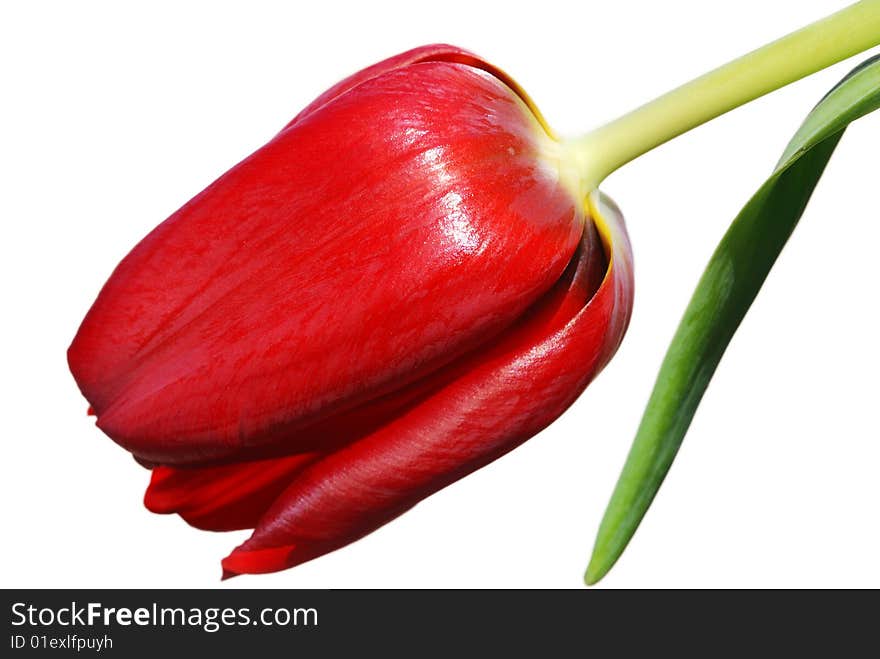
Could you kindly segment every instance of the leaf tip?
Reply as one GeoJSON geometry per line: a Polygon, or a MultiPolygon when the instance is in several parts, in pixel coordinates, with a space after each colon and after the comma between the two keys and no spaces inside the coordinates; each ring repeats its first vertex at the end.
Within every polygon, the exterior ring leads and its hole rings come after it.
{"type": "Polygon", "coordinates": [[[597,584],[608,572],[613,564],[605,561],[594,551],[584,576],[584,581],[587,586],[592,586],[597,584]]]}

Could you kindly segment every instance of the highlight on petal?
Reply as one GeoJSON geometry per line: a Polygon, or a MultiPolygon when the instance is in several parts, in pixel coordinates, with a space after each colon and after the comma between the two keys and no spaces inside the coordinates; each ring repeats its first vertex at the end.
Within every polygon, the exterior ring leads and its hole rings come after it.
{"type": "Polygon", "coordinates": [[[596,224],[588,223],[578,254],[555,287],[491,347],[447,367],[443,383],[395,419],[366,436],[315,461],[300,472],[259,521],[252,537],[223,560],[224,574],[263,573],[291,567],[352,542],[398,516],[425,497],[508,452],[555,420],[577,397],[616,351],[630,318],[633,284],[629,243],[617,207],[597,193],[590,197],[590,209],[596,224]]]}

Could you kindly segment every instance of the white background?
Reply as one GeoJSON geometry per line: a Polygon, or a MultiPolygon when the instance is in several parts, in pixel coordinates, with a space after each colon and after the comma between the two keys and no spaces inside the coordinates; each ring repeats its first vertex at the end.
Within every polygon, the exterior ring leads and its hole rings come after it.
{"type": "MultiPolygon", "coordinates": [[[[137,240],[214,178],[265,141],[316,94],[351,71],[415,45],[444,40],[472,49],[508,71],[528,90],[558,132],[576,135],[744,52],[844,6],[837,0],[706,2],[695,1],[385,2],[143,3],[4,3],[0,16],[0,193],[2,292],[2,586],[219,587],[220,559],[247,534],[214,534],[192,530],[176,517],[150,515],[140,503],[149,475],[95,428],[65,363],[65,350],[104,279],[137,240]]],[[[880,447],[877,424],[880,317],[877,308],[879,115],[862,120],[847,133],[801,224],[733,342],[654,507],[604,587],[722,587],[880,586],[880,447]]],[[[636,254],[637,296],[632,325],[619,355],[567,414],[519,450],[436,495],[385,528],[342,550],[281,574],[234,579],[220,587],[579,587],[599,520],[630,443],[663,353],[703,266],[729,221],[767,175],[802,118],[824,92],[862,58],[856,58],[723,117],[651,153],[611,177],[603,187],[625,209],[636,254]]]]}

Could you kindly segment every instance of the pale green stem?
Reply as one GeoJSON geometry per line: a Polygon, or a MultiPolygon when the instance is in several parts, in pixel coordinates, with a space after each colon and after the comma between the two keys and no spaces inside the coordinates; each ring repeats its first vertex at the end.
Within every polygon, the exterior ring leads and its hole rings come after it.
{"type": "Polygon", "coordinates": [[[571,159],[577,162],[582,184],[587,190],[594,189],[610,174],[623,165],[671,139],[739,106],[870,48],[880,44],[880,0],[862,0],[840,11],[716,69],[565,145],[571,159]]]}

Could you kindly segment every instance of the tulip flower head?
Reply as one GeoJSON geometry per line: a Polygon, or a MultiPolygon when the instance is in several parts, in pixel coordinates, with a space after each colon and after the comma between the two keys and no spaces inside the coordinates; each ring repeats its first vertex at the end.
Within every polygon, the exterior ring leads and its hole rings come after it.
{"type": "Polygon", "coordinates": [[[630,320],[633,284],[629,243],[618,208],[592,187],[524,92],[506,74],[466,51],[443,45],[418,48],[367,68],[335,85],[303,110],[269,142],[219,178],[151,232],[118,265],[85,318],[68,352],[71,371],[95,414],[99,428],[154,472],[144,502],[154,512],[179,514],[195,527],[216,530],[254,528],[253,536],[223,561],[225,575],[278,571],[336,549],[378,528],[432,493],[501,456],[547,426],[569,406],[614,354],[630,320]]]}

